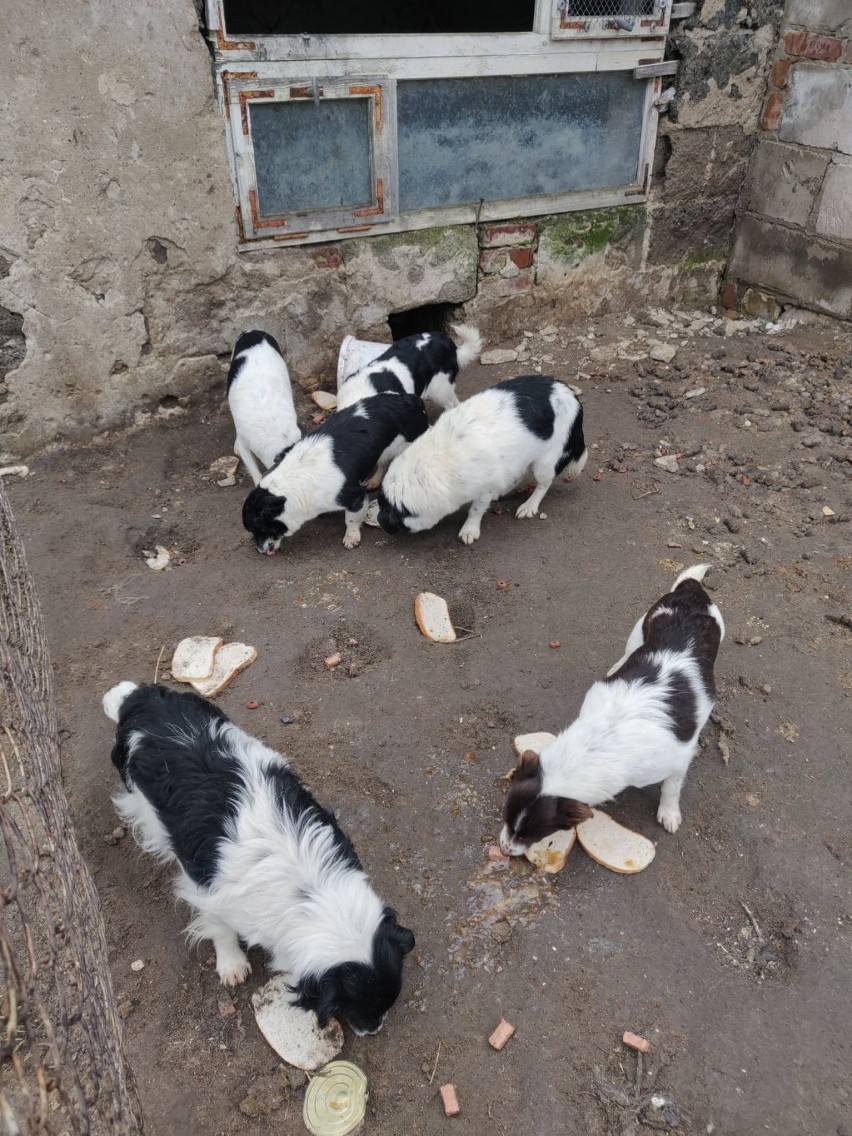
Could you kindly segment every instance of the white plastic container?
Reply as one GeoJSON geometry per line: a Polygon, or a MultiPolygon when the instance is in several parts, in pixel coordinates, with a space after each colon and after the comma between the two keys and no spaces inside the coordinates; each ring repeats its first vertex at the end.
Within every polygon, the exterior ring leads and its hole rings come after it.
{"type": "Polygon", "coordinates": [[[386,351],[391,344],[359,340],[348,334],[342,342],[338,359],[337,374],[337,386],[338,392],[344,380],[362,367],[371,362],[386,351]]]}

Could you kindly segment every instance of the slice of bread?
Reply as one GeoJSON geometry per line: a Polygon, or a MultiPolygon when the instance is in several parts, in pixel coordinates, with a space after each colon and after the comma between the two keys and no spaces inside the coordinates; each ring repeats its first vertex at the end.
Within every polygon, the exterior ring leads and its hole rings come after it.
{"type": "Polygon", "coordinates": [[[525,857],[540,870],[547,874],[555,874],[563,869],[577,838],[577,828],[573,828],[566,830],[561,830],[526,848],[525,857]]]}
{"type": "Polygon", "coordinates": [[[450,619],[448,607],[445,600],[434,593],[424,592],[417,595],[414,602],[415,617],[419,628],[424,636],[434,642],[447,643],[455,642],[457,638],[455,630],[450,619]]]}
{"type": "Polygon", "coordinates": [[[576,829],[581,846],[592,859],[613,871],[622,874],[634,874],[646,868],[654,859],[656,850],[653,842],[621,825],[604,813],[595,808],[592,819],[582,822],[576,829]]]}
{"type": "Polygon", "coordinates": [[[541,753],[543,749],[556,740],[554,735],[551,733],[540,731],[517,736],[514,740],[513,744],[518,757],[521,757],[523,753],[530,750],[537,754],[541,753]]]}
{"type": "Polygon", "coordinates": [[[220,637],[192,636],[180,641],[175,650],[170,667],[173,678],[180,682],[194,682],[208,678],[213,674],[215,655],[224,642],[220,637]]]}
{"type": "Polygon", "coordinates": [[[216,652],[212,674],[203,679],[193,681],[192,685],[198,693],[207,698],[213,698],[226,688],[238,674],[254,662],[257,657],[257,651],[253,647],[240,643],[227,643],[216,652]]]}
{"type": "Polygon", "coordinates": [[[252,995],[252,1004],[259,1029],[273,1049],[289,1064],[308,1072],[312,1072],[324,1066],[334,1059],[343,1047],[344,1037],[342,1028],[337,1020],[331,1019],[325,1028],[320,1027],[315,1013],[292,1005],[289,987],[291,980],[290,975],[278,974],[252,995]]]}
{"type": "Polygon", "coordinates": [[[312,392],[311,397],[312,401],[323,411],[330,411],[335,409],[337,405],[337,399],[336,395],[325,391],[320,390],[312,392]]]}

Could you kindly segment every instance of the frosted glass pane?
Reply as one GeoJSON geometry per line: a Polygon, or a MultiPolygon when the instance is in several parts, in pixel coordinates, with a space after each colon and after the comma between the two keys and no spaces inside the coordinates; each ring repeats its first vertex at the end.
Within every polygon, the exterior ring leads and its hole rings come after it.
{"type": "Polygon", "coordinates": [[[259,213],[264,217],[283,213],[357,206],[370,203],[373,193],[370,154],[370,101],[366,99],[325,99],[316,106],[313,102],[257,103],[250,109],[256,171],[259,213]]]}
{"type": "Polygon", "coordinates": [[[488,201],[628,185],[636,182],[646,86],[626,71],[562,75],[493,77],[469,79],[399,81],[397,88],[400,209],[404,211],[424,207],[488,201]]]}

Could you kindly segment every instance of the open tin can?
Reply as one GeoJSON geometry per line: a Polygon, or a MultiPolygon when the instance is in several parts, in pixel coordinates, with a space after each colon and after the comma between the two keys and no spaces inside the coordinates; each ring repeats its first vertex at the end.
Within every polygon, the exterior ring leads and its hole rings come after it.
{"type": "Polygon", "coordinates": [[[360,1068],[348,1061],[332,1061],[312,1077],[304,1098],[303,1118],[306,1128],[315,1136],[353,1136],[362,1130],[368,1096],[367,1078],[360,1068]]]}

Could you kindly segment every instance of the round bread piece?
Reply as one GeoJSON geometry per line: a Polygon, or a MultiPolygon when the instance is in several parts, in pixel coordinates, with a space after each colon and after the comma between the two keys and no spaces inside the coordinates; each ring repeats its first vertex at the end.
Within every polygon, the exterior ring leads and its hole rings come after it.
{"type": "Polygon", "coordinates": [[[528,847],[525,853],[526,858],[545,874],[555,874],[564,868],[571,851],[577,838],[577,828],[558,831],[528,847]]]}
{"type": "Polygon", "coordinates": [[[556,740],[555,735],[548,732],[541,731],[526,734],[518,735],[514,740],[513,744],[518,757],[522,757],[523,753],[530,750],[539,755],[544,748],[556,740]]]}
{"type": "Polygon", "coordinates": [[[455,630],[450,619],[448,607],[445,600],[436,594],[428,592],[422,592],[415,597],[414,606],[415,616],[419,629],[424,636],[434,642],[443,643],[455,642],[457,638],[455,630]]]}
{"type": "Polygon", "coordinates": [[[337,405],[337,397],[332,393],[320,390],[312,392],[311,397],[313,402],[323,411],[330,411],[335,409],[337,405]]]}
{"type": "Polygon", "coordinates": [[[592,818],[581,823],[576,830],[581,846],[592,859],[611,870],[621,874],[633,874],[644,870],[654,858],[656,850],[652,841],[622,826],[606,814],[595,809],[592,818]]]}
{"type": "Polygon", "coordinates": [[[288,975],[278,974],[252,995],[252,1004],[259,1029],[272,1048],[289,1064],[308,1072],[312,1072],[326,1065],[336,1057],[343,1047],[344,1036],[341,1025],[333,1018],[323,1030],[319,1026],[315,1013],[295,1006],[290,999],[288,975]]]}

